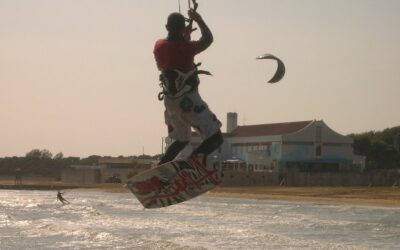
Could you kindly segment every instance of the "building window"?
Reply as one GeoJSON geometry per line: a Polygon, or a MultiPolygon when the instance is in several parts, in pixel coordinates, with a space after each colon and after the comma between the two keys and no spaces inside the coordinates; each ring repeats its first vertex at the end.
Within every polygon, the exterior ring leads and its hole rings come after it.
{"type": "Polygon", "coordinates": [[[315,149],[316,149],[316,152],[315,153],[317,157],[321,157],[322,155],[322,146],[321,145],[317,145],[315,149]]]}
{"type": "Polygon", "coordinates": [[[231,149],[231,151],[233,155],[237,155],[239,153],[238,150],[239,152],[239,147],[237,146],[232,146],[231,149]]]}
{"type": "Polygon", "coordinates": [[[316,127],[315,140],[315,153],[316,157],[321,157],[322,155],[322,128],[319,126],[316,127]]]}
{"type": "Polygon", "coordinates": [[[316,136],[315,140],[317,144],[321,144],[322,142],[322,130],[320,126],[317,126],[316,129],[316,136]]]}

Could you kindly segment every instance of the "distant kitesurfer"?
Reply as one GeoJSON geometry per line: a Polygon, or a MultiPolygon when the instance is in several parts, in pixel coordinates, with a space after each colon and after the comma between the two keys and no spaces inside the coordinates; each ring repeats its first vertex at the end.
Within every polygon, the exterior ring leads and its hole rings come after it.
{"type": "Polygon", "coordinates": [[[63,193],[62,192],[58,190],[57,193],[57,201],[58,199],[61,203],[65,204],[69,204],[69,202],[61,195],[65,194],[63,193]]]}
{"type": "Polygon", "coordinates": [[[213,35],[203,19],[195,10],[191,9],[188,12],[189,18],[197,23],[201,32],[201,38],[196,41],[190,41],[190,35],[193,30],[191,25],[185,26],[185,17],[179,13],[173,13],[168,16],[166,27],[168,34],[167,38],[158,40],[155,45],[154,54],[158,68],[161,72],[160,79],[163,90],[159,95],[159,99],[164,100],[165,110],[165,122],[168,128],[168,136],[175,141],[169,147],[161,159],[158,165],[171,161],[179,154],[190,141],[192,127],[202,136],[203,141],[192,153],[190,157],[196,157],[205,164],[207,156],[218,148],[223,143],[223,139],[220,129],[221,123],[200,96],[198,90],[199,81],[198,74],[210,74],[209,72],[198,70],[197,66],[194,62],[194,57],[209,47],[213,41],[213,35]]]}
{"type": "Polygon", "coordinates": [[[16,168],[15,171],[15,180],[14,184],[17,185],[22,185],[22,175],[21,170],[20,168],[16,168]]]}

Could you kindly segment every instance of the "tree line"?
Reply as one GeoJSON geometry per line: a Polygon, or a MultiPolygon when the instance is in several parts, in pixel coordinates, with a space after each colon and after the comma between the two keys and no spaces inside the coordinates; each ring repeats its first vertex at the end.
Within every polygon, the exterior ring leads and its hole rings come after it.
{"type": "Polygon", "coordinates": [[[400,169],[400,126],[396,126],[398,127],[388,128],[382,131],[372,131],[356,134],[348,135],[354,139],[354,153],[360,155],[366,156],[366,169],[400,169]]]}
{"type": "MultiPolygon", "coordinates": [[[[111,156],[105,156],[93,155],[85,158],[75,157],[65,157],[61,152],[54,155],[47,149],[39,150],[41,149],[33,149],[24,156],[22,157],[8,157],[0,158],[0,175],[13,176],[18,168],[22,175],[52,177],[58,179],[60,178],[62,169],[74,165],[97,165],[100,158],[111,158],[111,156]]],[[[140,156],[127,156],[129,157],[120,156],[117,158],[132,158],[140,160],[142,159],[151,160],[157,160],[161,155],[156,155],[152,156],[148,155],[142,155],[140,156]]],[[[132,165],[135,166],[135,160],[132,165]]],[[[140,164],[138,160],[138,165],[140,164]]]]}
{"type": "MultiPolygon", "coordinates": [[[[10,157],[0,158],[0,175],[14,175],[16,170],[19,169],[23,175],[34,175],[60,178],[62,169],[74,165],[97,165],[100,158],[110,158],[110,156],[105,156],[93,155],[85,158],[75,157],[65,157],[61,152],[54,155],[48,150],[33,149],[23,157],[10,157]]],[[[400,169],[400,126],[396,127],[388,128],[382,131],[372,131],[361,133],[347,135],[354,139],[354,153],[360,155],[366,156],[366,168],[370,170],[373,169],[400,169]]],[[[160,159],[160,155],[142,155],[140,156],[120,156],[117,158],[128,158],[154,160],[160,159]]]]}

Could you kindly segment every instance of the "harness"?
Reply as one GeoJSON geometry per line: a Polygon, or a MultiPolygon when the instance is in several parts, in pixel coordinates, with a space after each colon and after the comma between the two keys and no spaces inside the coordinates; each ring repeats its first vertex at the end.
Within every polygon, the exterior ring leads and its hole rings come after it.
{"type": "Polygon", "coordinates": [[[173,99],[181,97],[185,94],[197,89],[198,85],[199,85],[200,81],[198,77],[199,74],[212,75],[210,72],[202,70],[198,70],[196,64],[196,68],[186,73],[184,73],[178,70],[173,69],[167,70],[163,70],[160,75],[160,86],[163,90],[158,94],[158,98],[161,102],[166,95],[169,98],[173,98],[173,99]]]}

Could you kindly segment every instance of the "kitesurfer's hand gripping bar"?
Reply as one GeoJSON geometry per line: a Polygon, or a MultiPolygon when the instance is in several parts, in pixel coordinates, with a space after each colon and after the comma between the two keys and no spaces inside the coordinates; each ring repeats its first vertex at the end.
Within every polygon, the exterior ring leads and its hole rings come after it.
{"type": "MultiPolygon", "coordinates": [[[[192,28],[194,19],[190,17],[186,20],[188,21],[188,25],[186,27],[185,34],[185,38],[186,40],[190,40],[191,38],[191,33],[196,30],[198,29],[196,28],[194,29],[192,28]]],[[[198,7],[198,3],[194,0],[188,0],[189,11],[196,12],[198,7]],[[191,6],[191,1],[193,2],[193,9],[191,6]]]]}

